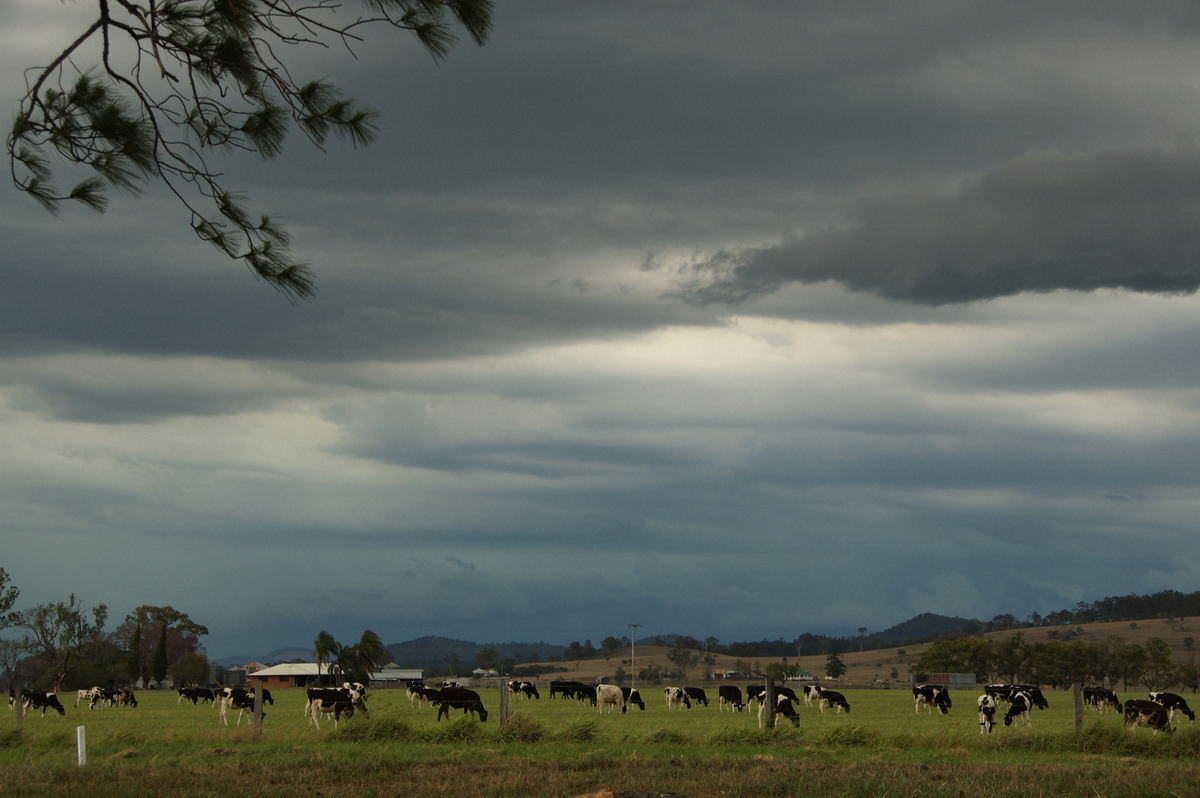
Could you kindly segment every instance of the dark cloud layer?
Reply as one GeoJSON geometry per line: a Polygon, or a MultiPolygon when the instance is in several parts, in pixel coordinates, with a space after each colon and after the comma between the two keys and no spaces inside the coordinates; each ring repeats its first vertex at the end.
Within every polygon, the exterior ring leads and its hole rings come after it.
{"type": "Polygon", "coordinates": [[[877,294],[892,300],[932,305],[979,301],[1025,293],[1111,289],[1172,294],[1195,292],[1200,280],[1200,151],[1190,148],[1166,152],[1122,152],[1071,158],[1057,152],[1030,153],[950,194],[920,191],[859,204],[846,227],[812,234],[777,246],[718,253],[694,265],[699,280],[678,293],[696,304],[740,303],[792,283],[836,282],[853,291],[877,294]]]}

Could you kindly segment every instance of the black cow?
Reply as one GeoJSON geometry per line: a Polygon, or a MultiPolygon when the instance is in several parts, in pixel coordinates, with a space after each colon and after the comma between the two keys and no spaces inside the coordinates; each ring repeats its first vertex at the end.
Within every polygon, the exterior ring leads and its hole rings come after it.
{"type": "Polygon", "coordinates": [[[937,709],[940,714],[947,715],[952,703],[948,689],[945,685],[933,684],[922,684],[912,687],[916,714],[919,714],[923,706],[928,710],[937,709]]]}
{"type": "Polygon", "coordinates": [[[991,734],[994,727],[994,717],[997,706],[997,703],[994,697],[986,693],[978,696],[977,703],[979,714],[980,734],[991,734]]]}
{"type": "Polygon", "coordinates": [[[438,689],[434,688],[420,687],[417,692],[420,704],[428,703],[432,706],[436,707],[440,702],[442,692],[438,689]]]}
{"type": "Polygon", "coordinates": [[[1004,727],[1012,726],[1014,719],[1023,718],[1027,727],[1032,725],[1030,713],[1035,704],[1031,695],[1024,691],[1018,691],[1008,696],[1009,708],[1004,717],[1004,727]]]}
{"type": "Polygon", "coordinates": [[[709,706],[709,701],[704,690],[702,688],[694,687],[683,687],[684,690],[688,697],[692,702],[700,704],[706,707],[709,706]]]}
{"type": "Polygon", "coordinates": [[[557,695],[566,698],[578,698],[577,692],[580,688],[587,687],[582,682],[571,680],[554,680],[550,682],[549,698],[554,699],[557,695]]]}
{"type": "Polygon", "coordinates": [[[438,722],[444,714],[448,719],[450,708],[462,709],[464,714],[477,713],[481,723],[487,721],[487,712],[478,693],[469,689],[458,687],[446,687],[441,690],[441,695],[437,718],[438,722]]]}
{"type": "Polygon", "coordinates": [[[623,686],[621,689],[626,705],[636,706],[643,711],[645,710],[645,704],[641,698],[638,690],[623,686]]]}
{"type": "Polygon", "coordinates": [[[593,706],[597,706],[597,690],[596,686],[581,684],[573,691],[576,699],[581,702],[589,702],[593,706]]]}
{"type": "Polygon", "coordinates": [[[723,710],[728,706],[731,711],[741,712],[744,706],[740,688],[734,685],[718,685],[719,709],[723,710]]]}
{"type": "Polygon", "coordinates": [[[181,700],[190,700],[195,705],[202,701],[212,703],[215,697],[214,692],[211,688],[201,687],[181,687],[178,690],[179,697],[176,704],[183,702],[181,700]]]}
{"type": "Polygon", "coordinates": [[[1180,712],[1187,717],[1191,721],[1195,721],[1195,713],[1191,710],[1186,701],[1182,696],[1174,693],[1157,691],[1149,693],[1149,699],[1162,705],[1167,709],[1169,720],[1173,721],[1173,717],[1176,711],[1180,712]]]}
{"type": "Polygon", "coordinates": [[[1108,705],[1116,710],[1121,712],[1122,706],[1116,693],[1110,689],[1098,687],[1084,687],[1082,691],[1082,697],[1085,704],[1090,707],[1098,711],[1103,711],[1108,705]]]}
{"type": "MultiPolygon", "coordinates": [[[[43,717],[48,709],[52,709],[60,715],[65,715],[65,709],[54,692],[27,690],[22,690],[21,695],[23,710],[27,712],[32,709],[41,709],[43,717]]],[[[9,703],[12,707],[16,701],[15,691],[10,687],[9,694],[9,703]]]]}
{"type": "Polygon", "coordinates": [[[1156,733],[1164,730],[1170,733],[1172,729],[1169,723],[1169,716],[1166,707],[1155,701],[1140,699],[1128,699],[1124,705],[1124,724],[1131,730],[1140,726],[1145,726],[1153,729],[1156,733]]]}

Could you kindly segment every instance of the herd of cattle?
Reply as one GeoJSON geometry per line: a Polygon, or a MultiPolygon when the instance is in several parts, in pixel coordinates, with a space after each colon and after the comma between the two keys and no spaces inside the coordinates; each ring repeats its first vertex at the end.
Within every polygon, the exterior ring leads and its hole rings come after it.
{"type": "MultiPolygon", "coordinates": [[[[1122,712],[1125,726],[1171,732],[1176,712],[1194,722],[1195,714],[1181,695],[1160,691],[1149,692],[1149,699],[1130,699],[1122,703],[1111,689],[1084,687],[1081,695],[1086,706],[1102,712],[1109,708],[1122,712]]],[[[981,734],[991,734],[1002,707],[1004,727],[1018,722],[1030,727],[1032,710],[1048,709],[1049,703],[1038,686],[1016,684],[990,684],[976,700],[981,734]]],[[[309,687],[303,713],[313,727],[319,729],[321,717],[337,722],[358,712],[368,717],[366,685],[350,681],[339,687],[309,687]]],[[[626,712],[630,706],[647,709],[638,689],[605,684],[591,685],[576,681],[558,680],[549,682],[549,699],[572,699],[595,706],[598,712],[626,712]]],[[[438,722],[455,708],[486,722],[488,714],[480,695],[456,682],[444,682],[433,688],[421,682],[410,682],[407,689],[410,706],[429,705],[437,709],[438,722]]],[[[219,709],[219,720],[227,726],[227,712],[232,709],[239,710],[235,725],[240,725],[243,716],[274,702],[269,690],[262,689],[261,701],[253,689],[185,687],[179,689],[177,702],[210,703],[219,709]]],[[[824,713],[826,709],[850,713],[850,705],[843,694],[814,683],[805,686],[800,695],[787,686],[775,686],[775,715],[786,718],[795,726],[801,722],[796,708],[801,702],[824,713]]],[[[767,693],[765,685],[750,685],[744,692],[735,685],[720,685],[717,690],[718,711],[742,712],[757,703],[760,728],[766,723],[767,693]]],[[[138,706],[133,690],[92,688],[77,691],[76,708],[85,703],[90,711],[99,707],[138,706]]],[[[912,687],[915,712],[948,714],[953,704],[946,685],[923,684],[912,687]]],[[[700,687],[664,687],[666,710],[689,710],[695,705],[709,707],[707,692],[700,687]]],[[[53,710],[63,716],[66,710],[53,692],[21,690],[22,710],[53,710]]],[[[507,683],[508,694],[514,698],[541,699],[535,683],[517,680],[507,683]]],[[[9,709],[16,705],[16,691],[9,689],[9,709]]]]}

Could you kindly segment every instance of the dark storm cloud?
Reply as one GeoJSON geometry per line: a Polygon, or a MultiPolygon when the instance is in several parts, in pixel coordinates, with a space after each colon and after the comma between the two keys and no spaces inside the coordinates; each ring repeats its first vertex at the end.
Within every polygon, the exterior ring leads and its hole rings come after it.
{"type": "Polygon", "coordinates": [[[792,283],[836,282],[851,290],[918,304],[937,305],[978,301],[1024,293],[1110,289],[1169,294],[1193,293],[1200,281],[1200,152],[1191,147],[1174,151],[1107,153],[1090,157],[1069,157],[1057,152],[1030,153],[950,194],[922,191],[861,203],[846,227],[817,233],[777,246],[718,253],[694,265],[697,280],[678,294],[697,304],[740,303],[792,283]]]}

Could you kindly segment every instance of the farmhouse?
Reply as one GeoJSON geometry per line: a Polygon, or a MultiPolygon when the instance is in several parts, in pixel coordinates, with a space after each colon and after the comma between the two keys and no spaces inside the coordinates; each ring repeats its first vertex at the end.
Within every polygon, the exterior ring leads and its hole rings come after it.
{"type": "MultiPolygon", "coordinates": [[[[336,685],[344,681],[344,677],[336,671],[331,674],[329,664],[305,663],[282,663],[255,671],[248,676],[251,684],[269,689],[293,687],[310,687],[336,685]]],[[[372,675],[369,687],[377,689],[404,686],[410,681],[423,679],[423,669],[411,669],[401,668],[394,663],[390,663],[372,675]]]]}

